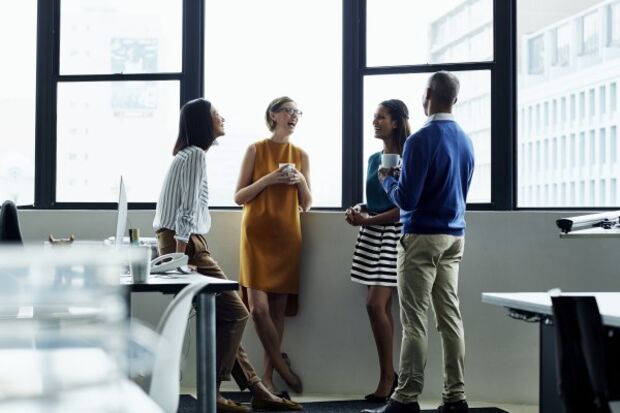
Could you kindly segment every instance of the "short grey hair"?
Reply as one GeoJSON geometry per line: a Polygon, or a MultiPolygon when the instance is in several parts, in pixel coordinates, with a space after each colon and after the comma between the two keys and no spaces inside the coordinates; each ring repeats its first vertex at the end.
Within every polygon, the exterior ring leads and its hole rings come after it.
{"type": "Polygon", "coordinates": [[[453,74],[447,71],[439,71],[430,76],[428,83],[428,88],[430,88],[433,100],[442,105],[453,105],[458,95],[460,87],[460,83],[457,77],[453,74]]]}

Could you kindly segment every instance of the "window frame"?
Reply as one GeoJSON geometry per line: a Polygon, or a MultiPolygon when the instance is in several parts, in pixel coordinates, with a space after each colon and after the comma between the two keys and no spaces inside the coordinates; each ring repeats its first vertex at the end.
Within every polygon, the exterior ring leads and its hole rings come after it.
{"type": "MultiPolygon", "coordinates": [[[[393,74],[430,73],[439,70],[461,71],[489,70],[491,81],[491,197],[490,203],[468,204],[468,210],[512,210],[516,209],[516,57],[516,0],[493,0],[493,60],[486,62],[472,62],[370,67],[366,66],[366,0],[343,0],[342,108],[342,190],[340,207],[313,208],[317,210],[341,210],[362,200],[364,183],[363,134],[363,83],[366,76],[393,74]]],[[[183,0],[182,71],[177,73],[86,75],[59,75],[60,19],[60,0],[38,0],[37,33],[37,81],[35,147],[35,209],[116,209],[116,202],[96,203],[81,202],[61,203],[56,201],[56,142],[57,91],[59,82],[84,82],[140,80],[145,81],[178,80],[181,86],[179,108],[184,102],[204,95],[204,26],[205,0],[183,0]]],[[[129,209],[154,209],[155,203],[129,203],[129,209]]],[[[238,209],[238,207],[220,207],[216,205],[212,209],[238,209]]]]}
{"type": "Polygon", "coordinates": [[[398,74],[432,73],[439,70],[455,71],[489,70],[491,80],[491,201],[487,203],[467,203],[468,210],[508,210],[515,209],[515,177],[516,171],[514,162],[516,135],[515,111],[516,105],[516,0],[493,0],[493,60],[485,62],[470,62],[368,67],[366,57],[366,0],[345,0],[345,32],[343,48],[344,69],[343,108],[347,109],[343,116],[343,180],[350,177],[351,187],[347,192],[343,184],[343,205],[352,205],[363,201],[362,192],[364,166],[363,151],[363,81],[366,76],[398,74]],[[347,25],[347,11],[351,14],[347,25]]]}
{"type": "MultiPolygon", "coordinates": [[[[182,7],[182,72],[126,74],[81,74],[59,75],[61,0],[38,0],[39,13],[38,18],[37,49],[37,87],[35,141],[35,209],[116,209],[116,202],[56,202],[57,138],[57,96],[59,83],[145,81],[175,80],[179,82],[180,92],[179,109],[184,102],[202,96],[202,70],[203,66],[202,39],[202,27],[195,16],[202,16],[204,12],[203,1],[183,0],[182,7]]],[[[154,209],[155,203],[134,203],[129,204],[129,209],[154,209]]]]}

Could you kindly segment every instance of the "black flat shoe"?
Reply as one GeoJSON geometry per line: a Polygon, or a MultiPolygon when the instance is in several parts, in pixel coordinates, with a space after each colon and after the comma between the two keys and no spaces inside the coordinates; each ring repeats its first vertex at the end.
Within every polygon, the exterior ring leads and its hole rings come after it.
{"type": "Polygon", "coordinates": [[[416,402],[404,404],[391,399],[386,404],[378,408],[374,409],[365,409],[361,410],[361,413],[420,413],[420,405],[416,402]]]}
{"type": "Polygon", "coordinates": [[[448,403],[444,402],[441,406],[438,407],[437,411],[440,413],[469,413],[468,404],[466,400],[460,400],[460,401],[448,403]]]}

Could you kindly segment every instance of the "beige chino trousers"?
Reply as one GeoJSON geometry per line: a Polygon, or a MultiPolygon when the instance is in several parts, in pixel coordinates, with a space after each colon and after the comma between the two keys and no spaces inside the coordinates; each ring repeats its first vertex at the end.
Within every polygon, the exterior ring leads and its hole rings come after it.
{"type": "Polygon", "coordinates": [[[436,326],[440,334],[443,351],[444,382],[442,396],[444,402],[454,402],[465,399],[464,384],[464,360],[465,348],[464,333],[457,292],[459,267],[464,249],[464,237],[441,234],[403,234],[397,247],[397,259],[398,291],[401,311],[402,335],[399,382],[392,398],[401,403],[416,402],[424,387],[424,371],[427,360],[428,341],[427,332],[427,311],[432,303],[436,320],[436,326]]]}

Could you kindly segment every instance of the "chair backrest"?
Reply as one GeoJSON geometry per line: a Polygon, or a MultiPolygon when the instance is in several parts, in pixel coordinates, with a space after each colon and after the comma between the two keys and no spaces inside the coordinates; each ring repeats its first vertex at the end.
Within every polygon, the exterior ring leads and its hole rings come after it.
{"type": "Polygon", "coordinates": [[[181,290],[167,307],[159,323],[157,330],[161,337],[150,381],[147,385],[147,391],[151,398],[167,413],[176,413],[179,401],[180,383],[180,368],[182,348],[193,298],[209,281],[203,280],[191,284],[181,290]]]}
{"type": "Polygon", "coordinates": [[[0,212],[0,243],[10,243],[23,244],[19,223],[17,208],[13,202],[8,200],[3,203],[0,212]]]}
{"type": "Polygon", "coordinates": [[[579,412],[605,413],[609,412],[609,397],[608,393],[605,342],[605,331],[598,308],[595,297],[591,296],[561,296],[552,298],[554,321],[556,328],[557,365],[559,382],[559,391],[568,413],[579,412]]]}

